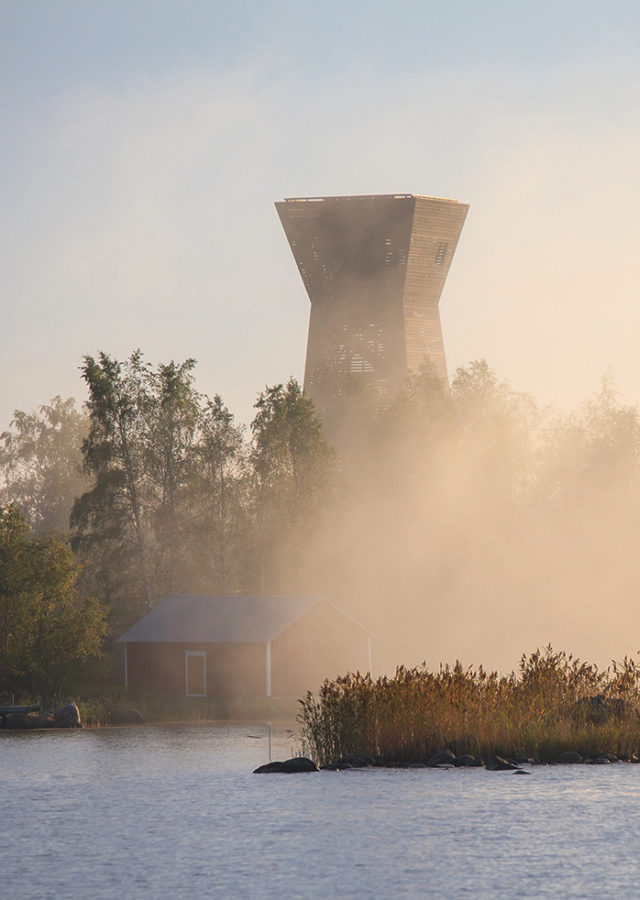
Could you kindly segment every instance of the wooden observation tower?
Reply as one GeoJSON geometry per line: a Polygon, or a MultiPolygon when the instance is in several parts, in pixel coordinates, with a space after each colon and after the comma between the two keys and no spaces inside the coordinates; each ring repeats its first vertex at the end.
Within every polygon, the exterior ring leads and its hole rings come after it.
{"type": "Polygon", "coordinates": [[[288,198],[275,204],[311,303],[304,386],[322,416],[330,419],[341,404],[341,398],[355,386],[374,392],[379,406],[388,403],[402,387],[407,374],[427,363],[445,384],[448,380],[438,305],[469,206],[458,201],[407,194],[386,195],[288,198]]]}

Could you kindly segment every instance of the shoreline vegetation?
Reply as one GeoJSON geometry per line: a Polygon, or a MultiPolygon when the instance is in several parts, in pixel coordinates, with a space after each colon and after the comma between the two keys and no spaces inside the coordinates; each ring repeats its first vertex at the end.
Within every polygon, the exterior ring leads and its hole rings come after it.
{"type": "Polygon", "coordinates": [[[302,754],[322,768],[344,768],[362,765],[483,765],[489,768],[503,768],[499,761],[509,761],[511,769],[520,763],[640,761],[640,664],[628,657],[603,669],[548,646],[522,658],[518,670],[505,675],[456,663],[432,673],[425,665],[414,668],[398,667],[394,676],[373,677],[356,673],[325,681],[317,695],[307,694],[298,717],[302,754]]]}
{"type": "MultiPolygon", "coordinates": [[[[203,725],[217,723],[242,722],[266,726],[270,722],[295,726],[299,702],[296,698],[178,698],[163,695],[128,696],[119,690],[95,695],[85,693],[74,698],[64,697],[49,698],[42,704],[39,698],[21,696],[20,703],[33,704],[31,713],[0,715],[0,732],[14,730],[39,730],[53,726],[54,713],[47,711],[67,702],[77,707],[81,728],[102,728],[147,725],[203,725]]],[[[15,698],[8,697],[6,701],[7,706],[13,705],[15,698]]]]}

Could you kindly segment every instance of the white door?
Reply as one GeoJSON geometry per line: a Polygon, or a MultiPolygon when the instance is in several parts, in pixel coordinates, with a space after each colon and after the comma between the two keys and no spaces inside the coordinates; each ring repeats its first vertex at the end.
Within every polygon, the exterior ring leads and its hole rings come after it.
{"type": "Polygon", "coordinates": [[[202,696],[206,696],[206,654],[202,651],[185,651],[186,696],[193,697],[202,696]]]}

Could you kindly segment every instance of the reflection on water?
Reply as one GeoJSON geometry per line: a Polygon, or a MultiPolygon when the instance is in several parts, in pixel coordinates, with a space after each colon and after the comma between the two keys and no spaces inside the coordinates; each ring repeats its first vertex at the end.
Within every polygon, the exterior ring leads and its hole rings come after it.
{"type": "MultiPolygon", "coordinates": [[[[267,730],[245,725],[227,725],[32,733],[0,736],[0,836],[3,895],[14,898],[65,897],[184,897],[194,895],[237,898],[380,897],[587,897],[636,895],[640,871],[634,838],[640,824],[640,765],[535,767],[528,776],[472,770],[370,770],[294,775],[252,776],[251,770],[268,759],[267,730]]],[[[283,729],[273,731],[274,758],[285,758],[294,749],[294,738],[283,729]]]]}

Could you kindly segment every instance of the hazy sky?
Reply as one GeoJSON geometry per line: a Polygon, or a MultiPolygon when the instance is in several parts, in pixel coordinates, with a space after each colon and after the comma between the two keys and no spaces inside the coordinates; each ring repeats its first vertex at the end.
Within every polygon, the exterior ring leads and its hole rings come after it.
{"type": "Polygon", "coordinates": [[[249,421],[257,390],[293,374],[302,379],[308,317],[308,301],[272,203],[285,196],[409,192],[460,199],[472,205],[441,303],[449,370],[482,356],[517,389],[530,391],[544,402],[573,407],[598,387],[601,374],[610,367],[625,400],[640,401],[639,221],[640,165],[640,5],[633,2],[399,1],[251,2],[206,0],[0,0],[0,171],[2,283],[0,330],[0,430],[8,424],[14,408],[30,410],[58,393],[85,399],[78,369],[83,355],[103,350],[122,358],[139,346],[152,363],[195,356],[200,390],[220,393],[241,421],[249,421]]]}

